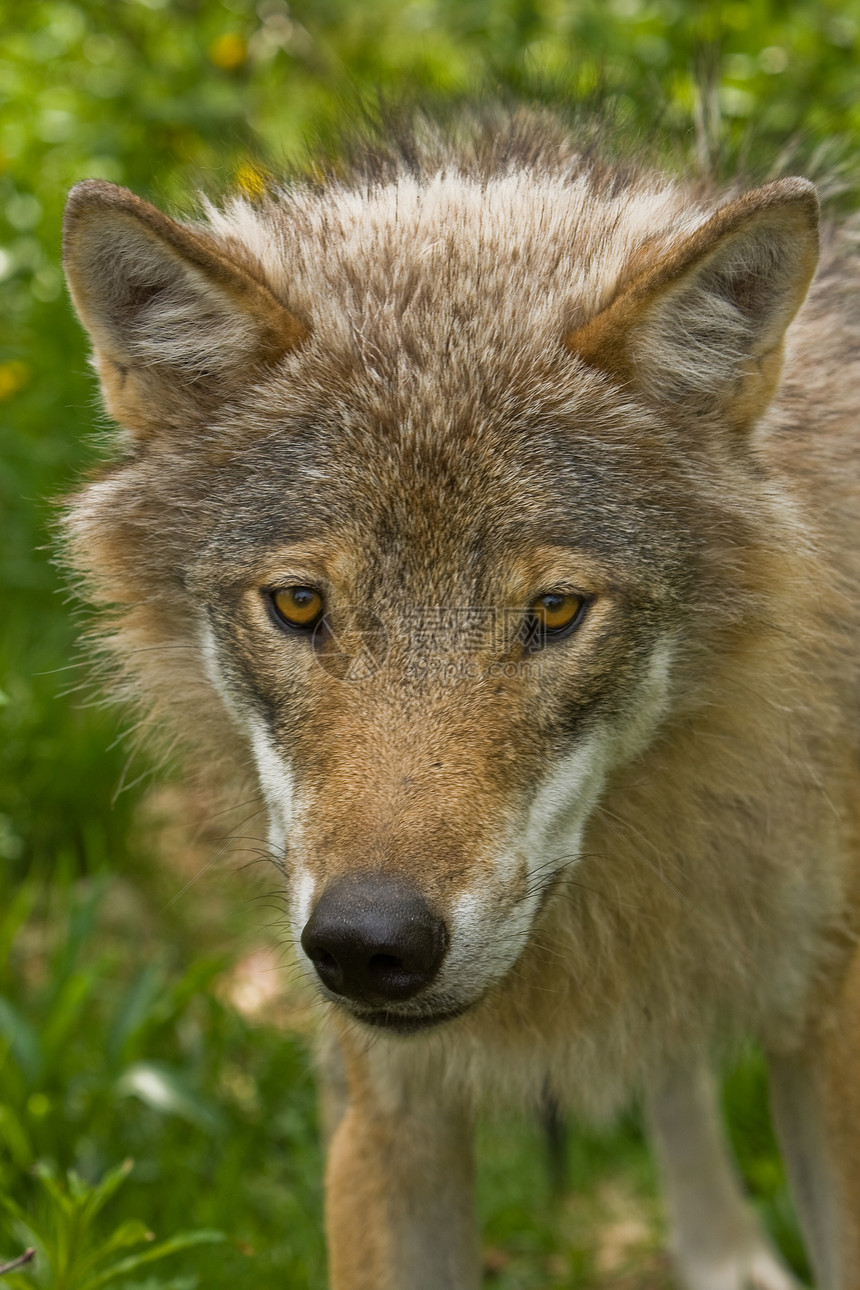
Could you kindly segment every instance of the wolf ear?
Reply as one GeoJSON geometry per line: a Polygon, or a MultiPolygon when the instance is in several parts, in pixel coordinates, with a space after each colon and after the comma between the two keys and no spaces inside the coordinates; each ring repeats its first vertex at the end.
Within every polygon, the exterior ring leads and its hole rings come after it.
{"type": "Polygon", "coordinates": [[[64,261],[69,288],[79,316],[91,339],[109,413],[140,436],[196,421],[238,392],[307,336],[308,328],[278,302],[250,263],[236,263],[206,233],[181,225],[123,188],[99,180],[79,183],[69,195],[64,222],[64,261]]]}
{"type": "Polygon", "coordinates": [[[785,331],[806,296],[818,259],[818,199],[812,183],[795,177],[774,183],[727,203],[691,233],[671,235],[643,248],[643,261],[607,308],[565,338],[567,346],[587,363],[640,390],[651,402],[688,412],[718,413],[735,426],[747,426],[766,409],[779,380],[785,331]]]}

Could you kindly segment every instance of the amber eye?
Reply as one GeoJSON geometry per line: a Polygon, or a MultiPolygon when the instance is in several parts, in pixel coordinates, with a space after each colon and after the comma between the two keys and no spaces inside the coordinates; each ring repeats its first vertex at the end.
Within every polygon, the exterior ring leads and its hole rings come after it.
{"type": "Polygon", "coordinates": [[[275,590],[271,594],[271,601],[277,617],[289,626],[297,628],[311,629],[315,626],[322,615],[324,606],[322,595],[314,588],[298,585],[275,590]]]}
{"type": "Polygon", "coordinates": [[[555,634],[560,633],[573,626],[579,619],[584,609],[586,602],[584,597],[573,593],[547,593],[535,599],[529,607],[529,612],[538,627],[540,634],[555,634]]]}

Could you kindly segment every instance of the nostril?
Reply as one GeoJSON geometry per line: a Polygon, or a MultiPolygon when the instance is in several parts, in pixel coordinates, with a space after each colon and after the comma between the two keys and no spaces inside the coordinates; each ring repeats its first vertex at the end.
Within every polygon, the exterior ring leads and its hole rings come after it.
{"type": "Polygon", "coordinates": [[[320,946],[311,951],[309,956],[318,974],[329,987],[336,990],[342,974],[341,966],[334,954],[320,946]]]}
{"type": "Polygon", "coordinates": [[[342,977],[342,971],[341,966],[334,954],[324,947],[318,945],[305,947],[317,973],[326,986],[336,992],[340,992],[342,977]]]}
{"type": "Polygon", "coordinates": [[[380,971],[398,971],[403,969],[403,963],[401,959],[393,955],[384,953],[380,953],[372,956],[369,961],[370,968],[380,971]]]}

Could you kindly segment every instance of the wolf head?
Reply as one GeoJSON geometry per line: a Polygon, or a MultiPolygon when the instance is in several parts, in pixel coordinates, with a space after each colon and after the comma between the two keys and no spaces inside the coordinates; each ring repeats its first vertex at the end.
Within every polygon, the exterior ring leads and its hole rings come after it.
{"type": "Polygon", "coordinates": [[[78,185],[68,201],[65,249],[70,292],[92,342],[108,410],[125,430],[122,455],[73,501],[68,522],[73,550],[97,600],[112,606],[115,643],[132,686],[187,737],[201,730],[237,767],[254,766],[290,888],[295,938],[322,991],[361,1021],[408,1033],[466,1011],[513,968],[565,869],[577,862],[590,817],[608,780],[685,714],[683,708],[757,594],[743,554],[759,541],[755,517],[766,503],[753,432],[778,382],[785,331],[805,295],[816,261],[817,198],[808,182],[789,178],[721,204],[697,201],[667,181],[598,169],[573,155],[555,168],[508,162],[489,177],[455,165],[322,188],[298,185],[254,204],[236,200],[198,225],[176,222],[126,191],[98,181],[78,185]]]}

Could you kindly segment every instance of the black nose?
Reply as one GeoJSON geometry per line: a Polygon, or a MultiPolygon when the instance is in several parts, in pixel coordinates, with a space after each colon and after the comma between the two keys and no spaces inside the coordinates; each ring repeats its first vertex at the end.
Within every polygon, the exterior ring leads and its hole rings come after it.
{"type": "Polygon", "coordinates": [[[411,884],[402,879],[385,875],[354,875],[338,880],[323,892],[303,931],[300,942],[324,984],[335,993],[355,1001],[379,1005],[406,1000],[427,986],[437,973],[447,946],[446,927],[411,884]]]}

